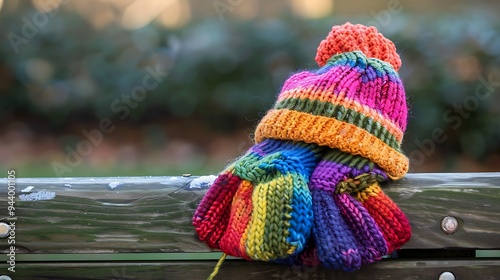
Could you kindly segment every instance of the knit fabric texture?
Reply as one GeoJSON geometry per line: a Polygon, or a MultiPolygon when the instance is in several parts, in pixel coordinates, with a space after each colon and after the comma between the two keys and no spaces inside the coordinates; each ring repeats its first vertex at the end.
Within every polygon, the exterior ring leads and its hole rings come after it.
{"type": "Polygon", "coordinates": [[[251,260],[274,261],[287,264],[296,263],[324,266],[349,271],[359,269],[361,265],[375,262],[403,245],[411,236],[410,224],[403,212],[380,188],[380,182],[400,179],[407,173],[409,163],[401,148],[407,117],[407,108],[404,87],[397,71],[402,64],[393,43],[378,32],[376,28],[347,24],[332,27],[330,34],[320,43],[316,56],[319,69],[298,72],[286,80],[273,107],[258,124],[255,133],[255,145],[220,174],[202,200],[193,216],[193,223],[199,238],[213,248],[220,249],[227,254],[251,260]]]}
{"type": "Polygon", "coordinates": [[[209,247],[220,249],[230,255],[255,260],[269,261],[286,258],[302,251],[309,237],[312,226],[312,211],[311,198],[308,185],[310,175],[319,160],[319,153],[321,149],[317,145],[298,142],[268,139],[255,145],[244,155],[220,174],[200,203],[193,217],[193,222],[200,240],[205,241],[209,247]]]}
{"type": "Polygon", "coordinates": [[[383,255],[390,253],[409,240],[411,233],[409,222],[401,210],[381,191],[379,183],[388,179],[386,173],[371,161],[362,157],[348,154],[335,149],[327,152],[312,174],[309,186],[312,194],[314,222],[313,231],[317,249],[316,251],[318,260],[323,266],[343,269],[349,271],[359,269],[361,265],[372,263],[381,259],[383,255]],[[338,237],[341,231],[343,238],[338,237]]]}
{"type": "Polygon", "coordinates": [[[392,66],[395,71],[399,71],[402,63],[400,58],[396,51],[396,48],[393,42],[383,36],[375,27],[371,26],[369,27],[358,24],[354,25],[350,23],[333,26],[331,31],[324,40],[321,41],[315,59],[320,67],[324,66],[331,57],[337,54],[354,51],[358,50],[362,52],[369,58],[375,58],[388,63],[392,66]]]}

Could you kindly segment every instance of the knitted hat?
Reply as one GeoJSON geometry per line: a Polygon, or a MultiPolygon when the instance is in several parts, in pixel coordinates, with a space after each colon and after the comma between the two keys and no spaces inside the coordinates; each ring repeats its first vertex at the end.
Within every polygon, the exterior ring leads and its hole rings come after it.
{"type": "Polygon", "coordinates": [[[319,46],[316,58],[319,65],[323,67],[316,71],[304,71],[291,76],[285,83],[275,105],[260,122],[255,133],[255,142],[260,142],[268,138],[298,141],[326,146],[369,159],[381,167],[393,179],[400,179],[406,174],[409,164],[408,158],[402,153],[401,145],[407,119],[407,108],[404,88],[396,70],[401,63],[393,44],[382,36],[374,27],[355,28],[350,23],[340,26],[334,27],[329,35],[319,46]],[[342,42],[352,42],[353,37],[364,42],[358,45],[350,44],[342,45],[342,42]],[[354,50],[360,45],[364,50],[354,50]],[[379,58],[388,59],[384,62],[379,58]]]}

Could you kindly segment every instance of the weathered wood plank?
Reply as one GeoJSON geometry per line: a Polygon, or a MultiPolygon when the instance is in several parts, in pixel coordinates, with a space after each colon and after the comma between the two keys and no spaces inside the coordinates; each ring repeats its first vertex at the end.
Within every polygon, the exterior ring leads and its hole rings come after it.
{"type": "MultiPolygon", "coordinates": [[[[465,260],[443,261],[407,261],[385,260],[373,265],[369,265],[360,270],[351,273],[326,269],[317,267],[312,268],[306,267],[289,267],[269,263],[255,262],[251,263],[234,260],[227,260],[223,265],[216,279],[221,280],[245,279],[250,280],[272,279],[277,280],[300,279],[341,279],[345,280],[360,279],[380,280],[385,279],[413,280],[418,279],[438,279],[442,272],[452,272],[457,279],[493,280],[500,279],[500,260],[465,260]]],[[[71,262],[61,263],[21,263],[15,273],[11,275],[14,279],[65,279],[69,280],[76,279],[126,279],[131,280],[146,279],[150,280],[161,279],[177,280],[192,279],[205,279],[212,272],[215,262],[211,261],[184,262],[125,262],[75,263],[71,262]]],[[[4,265],[0,267],[0,271],[6,271],[4,265]]]]}
{"type": "MultiPolygon", "coordinates": [[[[19,253],[79,253],[154,252],[208,252],[207,247],[195,238],[190,220],[194,210],[213,177],[123,177],[119,178],[21,178],[16,180],[16,243],[19,253]]],[[[384,191],[407,213],[413,228],[413,237],[403,248],[411,249],[469,248],[474,249],[500,249],[500,173],[472,173],[468,174],[409,174],[404,180],[384,186],[384,191]],[[448,215],[454,216],[460,219],[460,229],[454,235],[446,235],[440,229],[441,219],[448,215]]],[[[7,217],[7,183],[4,178],[0,183],[0,217],[7,217]]],[[[0,242],[0,249],[6,251],[6,242],[0,242]]]]}

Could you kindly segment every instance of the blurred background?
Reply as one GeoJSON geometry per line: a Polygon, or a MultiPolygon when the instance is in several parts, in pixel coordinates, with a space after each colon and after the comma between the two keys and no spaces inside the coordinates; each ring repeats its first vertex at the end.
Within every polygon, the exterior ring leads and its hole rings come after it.
{"type": "Polygon", "coordinates": [[[411,172],[499,171],[500,165],[500,27],[499,1],[441,1],[381,0],[373,1],[293,0],[204,0],[0,0],[0,166],[3,170],[15,168],[19,177],[146,175],[214,174],[252,145],[251,134],[258,121],[271,106],[283,82],[293,71],[317,67],[314,60],[316,47],[334,24],[349,22],[376,26],[384,35],[394,41],[403,62],[400,74],[404,82],[411,111],[403,148],[412,161],[411,172]]]}

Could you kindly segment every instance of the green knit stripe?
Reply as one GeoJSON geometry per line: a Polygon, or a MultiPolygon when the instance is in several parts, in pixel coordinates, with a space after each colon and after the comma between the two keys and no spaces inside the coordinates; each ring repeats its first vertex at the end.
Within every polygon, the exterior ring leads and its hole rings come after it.
{"type": "Polygon", "coordinates": [[[308,113],[313,115],[329,117],[354,125],[365,130],[378,138],[392,148],[401,153],[402,153],[400,145],[395,136],[390,133],[381,123],[376,121],[371,118],[356,111],[345,107],[341,105],[336,105],[329,102],[325,102],[318,100],[312,100],[304,98],[290,98],[279,101],[275,106],[275,109],[288,109],[308,113]]]}
{"type": "Polygon", "coordinates": [[[355,155],[348,153],[343,152],[339,150],[330,150],[323,158],[323,160],[328,160],[326,161],[334,162],[361,170],[362,169],[366,166],[370,166],[370,170],[371,170],[375,167],[375,163],[370,160],[358,155],[355,155]]]}

